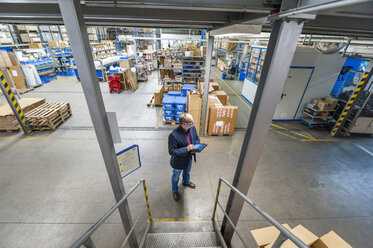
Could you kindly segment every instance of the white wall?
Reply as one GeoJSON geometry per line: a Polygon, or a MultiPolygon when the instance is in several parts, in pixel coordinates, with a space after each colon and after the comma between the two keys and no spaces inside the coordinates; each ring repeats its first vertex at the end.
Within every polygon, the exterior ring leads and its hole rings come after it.
{"type": "MultiPolygon", "coordinates": [[[[309,103],[312,99],[316,98],[320,98],[329,96],[346,58],[344,58],[337,54],[328,55],[320,53],[313,48],[303,47],[297,47],[291,66],[306,67],[315,67],[306,92],[301,103],[301,105],[297,114],[297,118],[299,117],[300,113],[303,108],[305,104],[309,103]]],[[[257,86],[253,83],[246,79],[245,79],[243,88],[242,95],[246,98],[252,103],[254,102],[257,86]]],[[[299,104],[299,102],[294,104],[299,104]]]]}
{"type": "Polygon", "coordinates": [[[319,55],[315,64],[315,68],[308,87],[301,104],[299,113],[297,115],[298,119],[300,117],[300,113],[304,106],[316,98],[321,98],[330,96],[330,94],[333,88],[339,74],[345,62],[346,58],[345,58],[338,54],[327,55],[323,54],[319,54],[319,55]]]}

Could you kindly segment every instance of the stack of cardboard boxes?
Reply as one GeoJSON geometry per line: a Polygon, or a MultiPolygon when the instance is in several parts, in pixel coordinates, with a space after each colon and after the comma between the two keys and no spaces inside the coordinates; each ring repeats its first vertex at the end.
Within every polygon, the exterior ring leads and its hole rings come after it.
{"type": "MultiPolygon", "coordinates": [[[[233,135],[235,126],[237,116],[238,108],[237,106],[233,106],[229,104],[229,98],[225,91],[221,91],[219,85],[211,79],[210,88],[208,98],[208,106],[206,116],[205,129],[204,131],[210,135],[233,135]]],[[[187,100],[187,108],[188,112],[194,117],[196,129],[199,133],[202,113],[203,89],[204,83],[202,78],[198,84],[197,91],[189,92],[187,100]]]]}
{"type": "Polygon", "coordinates": [[[198,134],[200,130],[201,119],[202,113],[202,95],[198,94],[190,94],[190,91],[187,95],[187,112],[193,116],[194,122],[196,128],[198,134]]]}
{"type": "MultiPolygon", "coordinates": [[[[49,47],[67,47],[67,43],[63,41],[49,41],[48,43],[49,47]]],[[[40,43],[35,43],[38,44],[42,44],[40,43]]],[[[32,44],[31,42],[30,44],[32,44]]]]}
{"type": "MultiPolygon", "coordinates": [[[[13,52],[0,51],[0,67],[2,68],[6,68],[11,76],[16,88],[19,89],[24,89],[25,87],[25,80],[22,74],[20,66],[13,52]]],[[[11,81],[6,72],[4,72],[6,80],[11,87],[14,87],[11,81]]]]}
{"type": "MultiPolygon", "coordinates": [[[[296,226],[295,228],[291,228],[288,224],[283,224],[283,226],[304,243],[308,246],[312,248],[353,248],[333,231],[331,231],[319,238],[305,227],[301,225],[296,226]]],[[[274,226],[267,227],[253,230],[251,232],[259,248],[271,248],[276,240],[280,235],[280,231],[274,226]]],[[[297,247],[291,240],[286,240],[279,248],[295,248],[297,247]]]]}
{"type": "MultiPolygon", "coordinates": [[[[8,104],[2,104],[0,101],[0,130],[11,131],[20,129],[20,127],[16,118],[13,112],[8,104]]],[[[45,103],[45,98],[22,98],[18,100],[18,102],[22,110],[25,115],[30,111],[39,106],[45,103]]]]}
{"type": "Polygon", "coordinates": [[[338,105],[338,99],[330,98],[331,97],[327,97],[323,99],[314,99],[311,104],[308,105],[308,107],[318,111],[318,116],[329,116],[331,111],[332,112],[335,111],[338,105]]]}
{"type": "Polygon", "coordinates": [[[28,43],[30,49],[39,49],[43,48],[43,44],[41,43],[28,43]]]}

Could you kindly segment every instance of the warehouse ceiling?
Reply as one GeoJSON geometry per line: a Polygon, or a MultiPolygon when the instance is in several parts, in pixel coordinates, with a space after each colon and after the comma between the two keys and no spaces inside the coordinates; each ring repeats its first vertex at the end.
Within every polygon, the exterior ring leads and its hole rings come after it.
{"type": "MultiPolygon", "coordinates": [[[[153,27],[215,29],[234,24],[263,24],[263,31],[270,31],[271,26],[266,20],[271,13],[279,12],[282,4],[282,12],[285,5],[296,3],[298,8],[300,3],[306,8],[316,4],[325,4],[345,1],[335,1],[325,0],[307,1],[273,0],[190,0],[186,1],[178,0],[153,0],[137,1],[133,0],[119,1],[81,1],[85,20],[87,25],[121,26],[134,27],[153,27]]],[[[373,1],[361,3],[357,1],[349,1],[356,4],[341,7],[337,7],[318,11],[316,19],[306,23],[302,33],[369,37],[373,37],[373,1]]],[[[58,4],[56,0],[22,0],[0,1],[0,22],[22,24],[63,24],[58,4]]],[[[288,12],[293,8],[286,8],[288,12]]]]}

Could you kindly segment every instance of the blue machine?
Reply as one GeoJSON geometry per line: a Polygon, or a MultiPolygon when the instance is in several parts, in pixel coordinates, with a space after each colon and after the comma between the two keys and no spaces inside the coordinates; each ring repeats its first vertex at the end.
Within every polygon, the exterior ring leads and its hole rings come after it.
{"type": "Polygon", "coordinates": [[[347,58],[343,67],[333,88],[331,92],[331,96],[335,97],[339,97],[339,95],[343,92],[343,88],[345,87],[347,82],[353,82],[353,80],[355,76],[357,71],[361,71],[367,62],[362,59],[358,58],[347,58]]]}

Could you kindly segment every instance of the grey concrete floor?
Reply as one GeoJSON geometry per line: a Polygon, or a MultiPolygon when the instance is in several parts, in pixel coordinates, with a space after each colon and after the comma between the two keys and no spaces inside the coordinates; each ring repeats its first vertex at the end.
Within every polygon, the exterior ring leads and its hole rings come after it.
{"type": "MultiPolygon", "coordinates": [[[[114,203],[114,199],[79,81],[71,77],[62,77],[28,93],[22,97],[46,97],[48,101],[63,101],[71,103],[73,116],[55,132],[37,132],[31,137],[25,137],[20,133],[0,133],[0,247],[67,247],[102,216],[114,203]]],[[[334,230],[354,247],[371,247],[373,224],[373,157],[353,144],[358,144],[373,152],[373,139],[364,137],[351,137],[347,139],[331,139],[325,129],[308,129],[297,123],[274,123],[267,136],[263,151],[248,196],[264,210],[282,223],[287,223],[293,227],[301,223],[318,236],[334,230]]],[[[143,177],[147,180],[152,216],[158,220],[204,220],[211,217],[218,178],[223,177],[232,180],[243,140],[244,132],[250,113],[249,105],[240,97],[242,82],[219,79],[220,72],[214,68],[212,75],[229,95],[231,104],[239,106],[237,130],[232,137],[203,137],[210,146],[197,157],[197,164],[193,165],[191,180],[198,185],[196,190],[180,188],[181,200],[175,203],[172,198],[170,183],[171,170],[167,150],[167,137],[172,127],[163,125],[160,119],[160,108],[150,108],[146,105],[157,83],[157,74],[153,73],[152,79],[146,83],[139,83],[139,89],[135,92],[126,91],[119,94],[110,94],[106,82],[100,84],[107,111],[116,111],[122,139],[122,143],[116,145],[117,152],[133,144],[139,144],[142,163],[141,168],[122,180],[127,190],[143,177]]],[[[92,236],[99,247],[118,247],[124,239],[124,233],[117,212],[92,236]]],[[[256,246],[249,232],[251,229],[268,226],[267,222],[245,205],[238,228],[251,248],[256,246]]],[[[136,230],[139,238],[144,228],[146,219],[144,195],[140,188],[128,201],[134,219],[141,214],[140,225],[136,230]]],[[[225,206],[228,194],[227,188],[223,186],[220,202],[225,206]]],[[[234,247],[242,247],[236,238],[233,243],[234,247]]],[[[220,211],[218,217],[220,221],[222,216],[220,211]]]]}

